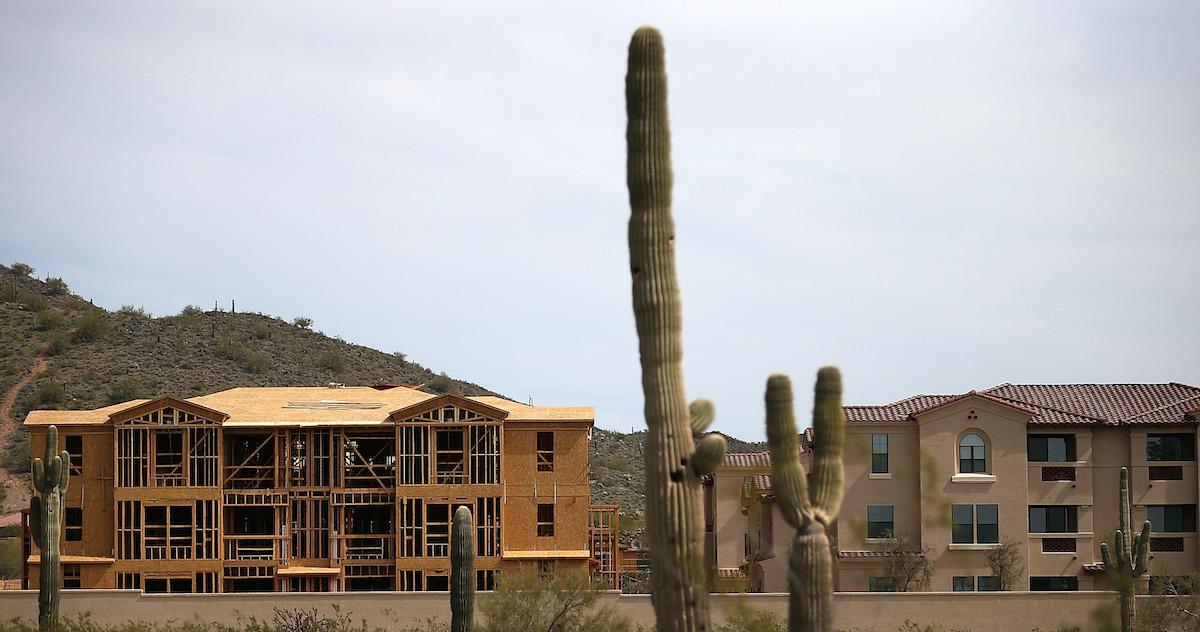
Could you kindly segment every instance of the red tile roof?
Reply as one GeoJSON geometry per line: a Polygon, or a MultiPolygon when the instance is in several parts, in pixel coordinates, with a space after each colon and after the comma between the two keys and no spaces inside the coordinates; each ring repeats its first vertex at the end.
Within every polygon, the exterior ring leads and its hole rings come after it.
{"type": "Polygon", "coordinates": [[[770,452],[757,452],[755,453],[730,453],[726,455],[724,463],[725,467],[751,467],[758,468],[771,466],[770,452]]]}
{"type": "Polygon", "coordinates": [[[1027,411],[1031,416],[1029,424],[1071,424],[1102,425],[1194,423],[1200,420],[1200,388],[1178,383],[1154,384],[1004,384],[980,391],[972,391],[959,395],[918,395],[881,406],[846,406],[845,411],[847,422],[910,422],[914,416],[967,397],[976,396],[1027,411]]]}

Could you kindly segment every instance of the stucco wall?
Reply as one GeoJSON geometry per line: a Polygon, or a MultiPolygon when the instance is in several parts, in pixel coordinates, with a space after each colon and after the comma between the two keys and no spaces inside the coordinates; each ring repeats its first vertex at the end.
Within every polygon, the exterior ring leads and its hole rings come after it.
{"type": "MultiPolygon", "coordinates": [[[[76,615],[88,611],[97,622],[195,620],[231,623],[250,616],[270,621],[274,608],[330,610],[334,602],[355,620],[365,619],[369,625],[388,628],[421,622],[432,617],[449,620],[448,597],[445,593],[323,593],[143,595],[135,591],[64,591],[61,608],[64,615],[76,615]]],[[[968,629],[974,632],[1026,631],[1035,628],[1054,629],[1063,624],[1086,626],[1094,611],[1117,606],[1117,594],[1102,592],[1046,593],[837,593],[836,627],[840,630],[894,632],[907,620],[922,624],[937,623],[948,629],[968,629]]],[[[712,595],[713,611],[718,622],[738,603],[786,616],[787,594],[757,594],[753,595],[712,595]]],[[[624,595],[606,592],[601,599],[643,626],[654,624],[649,595],[624,595]]],[[[0,612],[5,617],[36,618],[36,591],[0,591],[0,612]]]]}

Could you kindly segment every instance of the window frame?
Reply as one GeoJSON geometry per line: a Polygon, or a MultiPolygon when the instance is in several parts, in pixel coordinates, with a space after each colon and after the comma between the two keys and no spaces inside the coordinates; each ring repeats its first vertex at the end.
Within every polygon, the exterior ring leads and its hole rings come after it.
{"type": "Polygon", "coordinates": [[[1196,461],[1195,447],[1196,433],[1171,432],[1147,433],[1146,440],[1146,462],[1192,462],[1196,461]],[[1167,439],[1180,439],[1179,454],[1171,453],[1165,456],[1178,456],[1181,458],[1164,458],[1164,450],[1161,446],[1162,440],[1167,439]],[[1156,439],[1159,445],[1158,454],[1152,454],[1151,442],[1156,439]]]}
{"type": "Polygon", "coordinates": [[[554,472],[554,468],[556,440],[554,431],[537,431],[535,436],[536,472],[554,472]],[[543,438],[549,438],[549,448],[543,448],[543,438]]]}
{"type": "Polygon", "coordinates": [[[894,515],[894,505],[867,505],[867,540],[885,540],[894,537],[895,524],[894,515]],[[887,520],[877,519],[873,519],[872,514],[874,510],[879,510],[874,513],[887,512],[887,520]],[[881,525],[887,525],[881,530],[876,527],[881,525]]]}
{"type": "Polygon", "coordinates": [[[952,532],[951,544],[971,545],[976,544],[990,545],[999,543],[999,529],[998,504],[983,503],[979,504],[951,504],[951,520],[952,532]],[[984,522],[981,516],[980,508],[984,508],[994,517],[994,521],[984,522]],[[970,540],[965,539],[965,533],[970,533],[970,540]],[[965,516],[969,521],[962,521],[965,516]]]}
{"type": "Polygon", "coordinates": [[[989,474],[989,443],[980,431],[970,430],[961,435],[956,443],[957,466],[959,474],[989,474]],[[967,439],[974,437],[979,440],[980,446],[973,443],[966,445],[967,439]],[[964,458],[964,449],[969,449],[969,456],[964,458]]]}
{"type": "Polygon", "coordinates": [[[952,576],[952,592],[975,592],[975,576],[952,576]]]}
{"type": "Polygon", "coordinates": [[[889,439],[887,433],[871,433],[871,474],[886,474],[890,473],[889,450],[889,439]]]}
{"type": "Polygon", "coordinates": [[[1196,533],[1197,529],[1196,514],[1196,504],[1165,504],[1163,505],[1147,505],[1146,512],[1146,519],[1152,523],[1152,533],[1156,534],[1169,533],[1196,533]],[[1183,530],[1175,530],[1164,528],[1174,522],[1165,513],[1169,510],[1179,510],[1178,522],[1183,530]],[[1157,510],[1163,513],[1160,519],[1156,520],[1153,515],[1157,510]]]}
{"type": "Polygon", "coordinates": [[[1028,529],[1030,534],[1078,534],[1078,505],[1029,505],[1029,520],[1028,529]],[[1052,517],[1056,523],[1060,521],[1057,516],[1052,516],[1052,512],[1057,514],[1060,509],[1062,514],[1061,520],[1066,530],[1051,530],[1052,517]],[[1035,529],[1035,512],[1041,512],[1041,530],[1035,529]]]}
{"type": "Polygon", "coordinates": [[[1033,463],[1069,463],[1077,461],[1077,436],[1071,432],[1064,434],[1027,434],[1027,461],[1033,463]],[[1063,442],[1063,453],[1061,459],[1052,458],[1051,449],[1049,441],[1060,438],[1063,442]],[[1046,442],[1044,446],[1035,451],[1035,442],[1046,442]]]}
{"type": "Polygon", "coordinates": [[[84,450],[85,448],[84,435],[79,434],[64,435],[64,448],[70,455],[70,475],[82,476],[84,469],[84,450]],[[78,443],[77,450],[72,450],[72,443],[78,443]]]}
{"type": "Polygon", "coordinates": [[[69,542],[83,542],[83,508],[79,507],[68,507],[63,509],[63,523],[64,541],[69,542]],[[77,517],[77,522],[73,524],[73,517],[77,517]]]}
{"type": "Polygon", "coordinates": [[[868,592],[897,592],[895,578],[888,576],[868,576],[868,592]]]}
{"type": "Polygon", "coordinates": [[[554,523],[555,521],[555,512],[553,503],[537,503],[536,508],[536,537],[554,537],[555,533],[554,523]],[[543,510],[548,510],[548,516],[543,514],[543,510]]]}

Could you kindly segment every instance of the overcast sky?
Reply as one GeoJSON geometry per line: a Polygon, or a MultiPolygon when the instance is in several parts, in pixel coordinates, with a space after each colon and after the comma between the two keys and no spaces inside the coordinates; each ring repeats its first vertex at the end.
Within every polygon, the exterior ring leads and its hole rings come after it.
{"type": "Polygon", "coordinates": [[[626,431],[644,426],[627,256],[623,81],[628,37],[643,22],[660,26],[667,43],[688,395],[716,400],[718,429],[748,439],[762,438],[762,391],[768,373],[785,370],[797,380],[799,418],[807,420],[813,371],[828,362],[844,368],[847,403],[884,403],[916,393],[955,393],[1005,382],[1200,382],[1200,2],[961,2],[935,3],[741,2],[710,5],[635,2],[227,3],[0,3],[0,259],[25,261],[109,309],[132,303],[159,315],[236,298],[239,309],[315,319],[316,329],[386,351],[402,351],[427,366],[539,405],[596,405],[598,426],[626,431]]]}

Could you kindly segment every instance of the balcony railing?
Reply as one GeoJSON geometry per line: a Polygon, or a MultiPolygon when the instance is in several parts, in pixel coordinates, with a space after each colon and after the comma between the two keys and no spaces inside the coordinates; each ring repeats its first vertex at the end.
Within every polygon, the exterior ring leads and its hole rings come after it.
{"type": "Polygon", "coordinates": [[[1041,469],[1041,479],[1044,482],[1071,481],[1076,481],[1076,473],[1074,467],[1056,466],[1043,466],[1041,469]]]}
{"type": "Polygon", "coordinates": [[[1183,552],[1185,549],[1184,542],[1184,538],[1180,537],[1152,537],[1150,541],[1150,550],[1154,552],[1183,552]]]}
{"type": "Polygon", "coordinates": [[[350,560],[375,559],[390,559],[393,555],[393,536],[387,535],[376,536],[370,535],[348,535],[343,538],[343,558],[350,560]]]}
{"type": "Polygon", "coordinates": [[[1077,549],[1077,542],[1075,538],[1042,538],[1042,552],[1047,553],[1074,553],[1077,549]]]}
{"type": "Polygon", "coordinates": [[[281,551],[284,540],[283,536],[259,535],[239,535],[235,536],[224,536],[224,559],[229,560],[244,560],[244,561],[281,559],[284,557],[281,551]]]}
{"type": "Polygon", "coordinates": [[[1183,480],[1183,466],[1150,466],[1148,479],[1152,481],[1176,481],[1183,480]]]}

